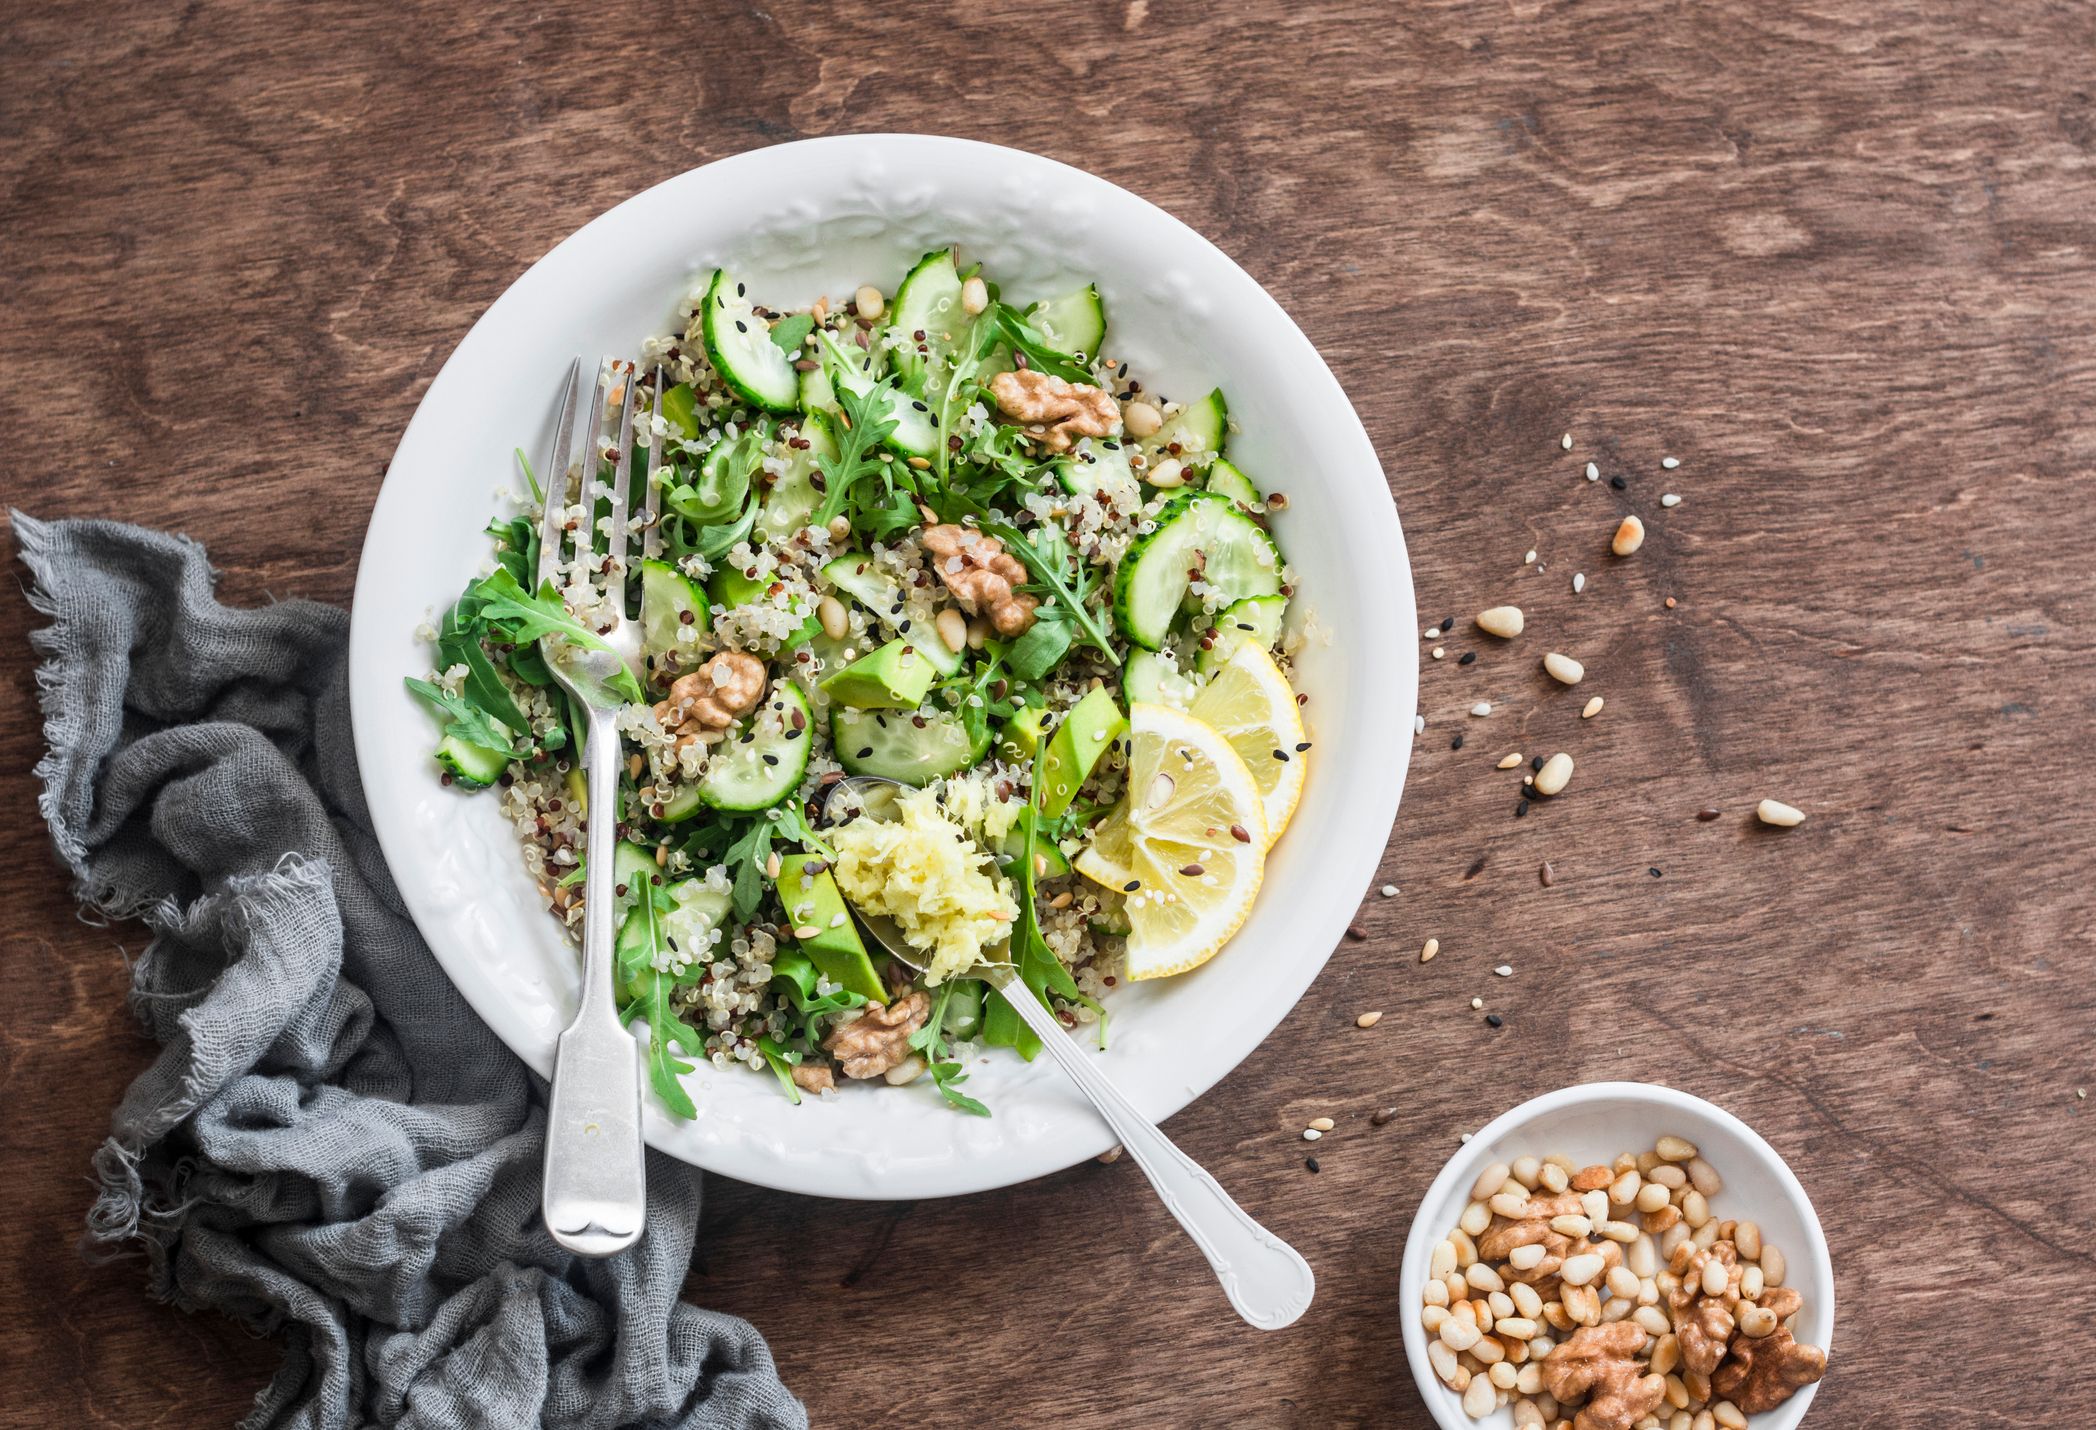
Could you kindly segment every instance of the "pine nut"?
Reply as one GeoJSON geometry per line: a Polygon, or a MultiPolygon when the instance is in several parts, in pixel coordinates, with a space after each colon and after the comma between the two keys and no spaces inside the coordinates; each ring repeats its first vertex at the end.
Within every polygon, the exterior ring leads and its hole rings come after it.
{"type": "Polygon", "coordinates": [[[1487,1300],[1496,1327],[1500,1321],[1516,1315],[1516,1308],[1510,1296],[1502,1291],[1489,1293],[1487,1300]]]}
{"type": "Polygon", "coordinates": [[[1656,1152],[1647,1151],[1638,1154],[1636,1161],[1636,1167],[1641,1177],[1649,1180],[1650,1173],[1660,1164],[1661,1160],[1656,1152]]]}
{"type": "Polygon", "coordinates": [[[988,617],[978,616],[970,619],[967,630],[967,643],[971,650],[982,650],[986,644],[991,629],[988,617]]]}
{"type": "Polygon", "coordinates": [[[1485,1291],[1504,1290],[1504,1281],[1490,1265],[1483,1261],[1478,1261],[1467,1267],[1465,1273],[1466,1281],[1474,1288],[1485,1291]]]}
{"type": "Polygon", "coordinates": [[[1436,1244],[1430,1256],[1429,1274],[1436,1280],[1442,1279],[1456,1269],[1456,1249],[1452,1243],[1444,1239],[1436,1244]]]}
{"type": "Polygon", "coordinates": [[[984,312],[988,305],[987,285],[980,276],[972,276],[964,282],[962,289],[962,305],[965,312],[972,316],[984,312]]]}
{"type": "Polygon", "coordinates": [[[869,319],[878,319],[885,309],[885,299],[878,289],[870,285],[863,285],[857,289],[854,298],[854,309],[858,316],[869,319]]]}
{"type": "Polygon", "coordinates": [[[1378,1024],[1384,1014],[1379,1010],[1371,1010],[1358,1015],[1355,1021],[1357,1027],[1365,1029],[1372,1028],[1378,1024]]]}
{"type": "Polygon", "coordinates": [[[1680,1210],[1683,1220],[1692,1230],[1699,1229],[1708,1223],[1711,1218],[1707,1200],[1701,1192],[1691,1189],[1682,1199],[1680,1210]]]}
{"type": "Polygon", "coordinates": [[[1637,1298],[1640,1304],[1651,1305],[1657,1304],[1660,1298],[1660,1293],[1654,1278],[1647,1277],[1640,1280],[1637,1298]]]}
{"type": "Polygon", "coordinates": [[[1497,1398],[1495,1388],[1484,1376],[1472,1380],[1462,1397],[1462,1405],[1465,1412],[1473,1418],[1482,1418],[1495,1408],[1497,1398]]]}
{"type": "Polygon", "coordinates": [[[1652,1373],[1667,1375],[1680,1364],[1680,1346],[1678,1337],[1669,1330],[1660,1334],[1654,1345],[1649,1368],[1652,1373]]]}
{"type": "Polygon", "coordinates": [[[1503,1361],[1490,1366],[1486,1379],[1497,1389],[1510,1391],[1514,1389],[1518,1379],[1518,1372],[1515,1366],[1507,1362],[1503,1361]]]}
{"type": "Polygon", "coordinates": [[[1445,1283],[1438,1279],[1429,1277],[1421,1288],[1425,1306],[1445,1308],[1448,1302],[1448,1295],[1445,1283]]]}
{"type": "Polygon", "coordinates": [[[1722,1191],[1723,1181],[1714,1166],[1699,1156],[1695,1156],[1687,1164],[1689,1182],[1707,1198],[1718,1195],[1722,1191]]]}
{"type": "Polygon", "coordinates": [[[1771,799],[1763,799],[1758,804],[1756,810],[1757,817],[1762,823],[1777,827],[1794,827],[1802,823],[1806,817],[1804,813],[1793,806],[1771,799]]]}
{"type": "Polygon", "coordinates": [[[1429,937],[1423,945],[1419,957],[1419,962],[1423,964],[1431,961],[1439,953],[1440,945],[1438,938],[1429,937]]]}
{"type": "Polygon", "coordinates": [[[1511,1169],[1505,1162],[1493,1162],[1482,1169],[1474,1181],[1471,1190],[1472,1201],[1482,1202],[1501,1191],[1511,1169]]]}
{"type": "Polygon", "coordinates": [[[1439,1340],[1430,1340],[1427,1348],[1428,1358],[1437,1376],[1445,1383],[1452,1383],[1460,1369],[1457,1353],[1439,1340]]]}
{"type": "Polygon", "coordinates": [[[1518,1271],[1532,1270],[1544,1257],[1546,1249],[1540,1242],[1511,1249],[1508,1253],[1508,1264],[1518,1271]]]}
{"type": "Polygon", "coordinates": [[[1474,1201],[1467,1205],[1458,1223],[1459,1228],[1470,1236],[1480,1235],[1490,1226],[1492,1212],[1484,1202],[1474,1201]]]}
{"type": "Polygon", "coordinates": [[[1469,1351],[1483,1338],[1474,1321],[1452,1314],[1440,1327],[1437,1334],[1440,1341],[1452,1350],[1459,1352],[1469,1351]]]}
{"type": "MultiPolygon", "coordinates": [[[[1429,1337],[1435,1336],[1450,1315],[1445,1305],[1429,1304],[1420,1312],[1420,1324],[1429,1337]]],[[[1429,1283],[1438,1287],[1440,1283],[1429,1283]]]]}
{"type": "Polygon", "coordinates": [[[1635,1298],[1639,1289],[1640,1281],[1639,1275],[1627,1267],[1619,1265],[1608,1269],[1605,1282],[1612,1295],[1635,1298]]]}
{"type": "Polygon", "coordinates": [[[1759,1265],[1749,1264],[1742,1269],[1739,1292],[1742,1299],[1749,1301],[1759,1300],[1765,1288],[1764,1273],[1759,1265]]]}
{"type": "Polygon", "coordinates": [[[1549,1223],[1551,1230],[1563,1235],[1579,1238],[1583,1238],[1593,1231],[1594,1225],[1591,1219],[1583,1215],[1567,1214],[1553,1217],[1549,1223]]]}
{"type": "Polygon", "coordinates": [[[1569,1185],[1569,1174],[1561,1167],[1553,1163],[1545,1162],[1539,1173],[1539,1181],[1543,1189],[1553,1194],[1563,1193],[1569,1185]]]}
{"type": "Polygon", "coordinates": [[[1729,1275],[1724,1263],[1712,1259],[1704,1264],[1701,1274],[1701,1283],[1705,1296],[1722,1297],[1729,1287],[1729,1275]]]}
{"type": "Polygon", "coordinates": [[[955,607],[944,607],[935,616],[935,628],[942,642],[950,652],[958,653],[965,648],[967,641],[967,622],[962,613],[955,607]]]}
{"type": "Polygon", "coordinates": [[[1670,1258],[1674,1249],[1689,1238],[1690,1232],[1686,1225],[1678,1221],[1663,1230],[1659,1244],[1659,1250],[1662,1258],[1670,1258]]]}
{"type": "Polygon", "coordinates": [[[1739,1311],[1738,1324],[1740,1331],[1750,1337],[1758,1339],[1772,1334],[1778,1325],[1778,1318],[1773,1310],[1759,1305],[1745,1305],[1739,1311]]]}
{"type": "Polygon", "coordinates": [[[1443,1283],[1449,1298],[1449,1303],[1452,1310],[1459,1306],[1463,1305],[1469,1289],[1460,1272],[1451,1270],[1444,1278],[1443,1283]]]}
{"type": "Polygon", "coordinates": [[[1663,1160],[1673,1163],[1685,1163],[1699,1154],[1695,1144],[1675,1134],[1663,1134],[1656,1139],[1654,1150],[1663,1160]]]}
{"type": "Polygon", "coordinates": [[[1741,1220],[1735,1224],[1732,1238],[1739,1256],[1743,1261],[1759,1261],[1763,1250],[1762,1235],[1758,1224],[1752,1221],[1741,1220]]]}
{"type": "Polygon", "coordinates": [[[1488,1302],[1473,1298],[1463,1303],[1460,1310],[1483,1332],[1489,1332],[1494,1321],[1488,1302]]]}
{"type": "Polygon", "coordinates": [[[1579,661],[1557,652],[1545,654],[1543,661],[1544,670],[1554,679],[1566,685],[1576,685],[1584,678],[1585,670],[1579,661]]]}
{"type": "Polygon", "coordinates": [[[1716,1424],[1728,1430],[1746,1430],[1748,1420],[1744,1413],[1729,1400],[1720,1400],[1710,1407],[1716,1424]]]}
{"type": "Polygon", "coordinates": [[[1591,719],[1603,709],[1605,703],[1603,697],[1596,695],[1591,698],[1581,710],[1581,719],[1591,719]]]}
{"type": "Polygon", "coordinates": [[[1479,612],[1474,619],[1477,626],[1488,634],[1504,639],[1511,639],[1521,634],[1525,626],[1525,618],[1520,608],[1513,606],[1498,606],[1479,612]]]}
{"type": "Polygon", "coordinates": [[[1626,557],[1636,552],[1641,546],[1645,536],[1644,525],[1636,515],[1628,515],[1622,520],[1611,541],[1611,550],[1617,557],[1626,557]]]}
{"type": "Polygon", "coordinates": [[[1601,1232],[1610,1242],[1627,1245],[1633,1243],[1641,1234],[1639,1228],[1630,1222],[1619,1220],[1610,1220],[1601,1226],[1601,1232]]]}
{"type": "Polygon", "coordinates": [[[1641,1186],[1635,1198],[1634,1204],[1639,1211],[1647,1213],[1654,1212],[1670,1203],[1670,1191],[1664,1184],[1654,1181],[1641,1186]]]}
{"type": "Polygon", "coordinates": [[[1488,1204],[1492,1211],[1511,1220],[1519,1220],[1527,1205],[1528,1198],[1525,1193],[1502,1192],[1492,1198],[1488,1204]]]}
{"type": "Polygon", "coordinates": [[[1517,1281],[1510,1286],[1510,1296],[1520,1317],[1535,1320],[1541,1318],[1544,1304],[1538,1292],[1529,1283],[1517,1281]]]}
{"type": "Polygon", "coordinates": [[[1682,1409],[1674,1412],[1669,1418],[1666,1424],[1665,1430],[1692,1430],[1692,1417],[1689,1411],[1682,1409]]]}
{"type": "Polygon", "coordinates": [[[1649,1278],[1655,1274],[1659,1263],[1656,1245],[1650,1235],[1640,1235],[1630,1246],[1626,1256],[1626,1265],[1633,1273],[1642,1278],[1649,1278]]]}
{"type": "Polygon", "coordinates": [[[1599,1187],[1583,1192],[1581,1196],[1582,1207],[1591,1222],[1598,1225],[1608,1220],[1609,1205],[1605,1187],[1599,1187]]]}
{"type": "Polygon", "coordinates": [[[1536,774],[1534,786],[1536,793],[1547,796],[1559,794],[1566,786],[1574,769],[1572,757],[1564,752],[1558,752],[1550,757],[1536,774]]]}
{"type": "Polygon", "coordinates": [[[1696,1414],[1690,1430],[1715,1430],[1715,1418],[1709,1411],[1705,1410],[1696,1414]]]}
{"type": "Polygon", "coordinates": [[[1540,1328],[1534,1320],[1523,1317],[1510,1317],[1497,1320],[1495,1327],[1495,1335],[1526,1342],[1539,1332],[1540,1328]]]}
{"type": "Polygon", "coordinates": [[[1645,1214],[1643,1219],[1645,1230],[1655,1233],[1665,1232],[1680,1222],[1681,1216],[1678,1206],[1666,1205],[1654,1212],[1645,1214]]]}
{"type": "Polygon", "coordinates": [[[1641,1179],[1635,1170],[1625,1172],[1614,1181],[1609,1189],[1609,1199],[1612,1204],[1627,1206],[1633,1204],[1641,1187],[1641,1179]]]}
{"type": "Polygon", "coordinates": [[[1600,1255],[1592,1253],[1581,1253],[1565,1259],[1560,1271],[1561,1280],[1570,1287],[1585,1287],[1603,1272],[1603,1260],[1600,1255]]]}
{"type": "Polygon", "coordinates": [[[1473,1358],[1488,1366],[1494,1365],[1506,1359],[1506,1351],[1504,1345],[1492,1335],[1481,1335],[1478,1342],[1472,1346],[1470,1353],[1473,1358]]]}
{"type": "Polygon", "coordinates": [[[1633,1314],[1636,1308],[1633,1303],[1618,1299],[1610,1299],[1602,1304],[1602,1321],[1611,1324],[1627,1319],[1633,1314]]]}
{"type": "Polygon", "coordinates": [[[1184,463],[1176,458],[1167,458],[1159,462],[1144,475],[1143,480],[1154,487],[1163,488],[1174,488],[1184,485],[1186,480],[1184,463]]]}
{"type": "Polygon", "coordinates": [[[1664,1163],[1648,1173],[1648,1180],[1659,1183],[1671,1191],[1687,1184],[1687,1173],[1678,1165],[1671,1163],[1664,1163]]]}
{"type": "Polygon", "coordinates": [[[1693,1230],[1690,1236],[1691,1243],[1700,1250],[1706,1250],[1716,1242],[1718,1229],[1716,1221],[1706,1221],[1704,1225],[1693,1230]]]}
{"type": "Polygon", "coordinates": [[[1510,752],[1499,760],[1496,767],[1503,770],[1515,768],[1523,762],[1521,752],[1510,752]]]}
{"type": "Polygon", "coordinates": [[[1690,1402],[1689,1392],[1684,1382],[1677,1375],[1668,1375],[1663,1378],[1664,1382],[1663,1395],[1666,1403],[1677,1410],[1686,1409],[1690,1402]]]}
{"type": "Polygon", "coordinates": [[[1670,1323],[1665,1314],[1653,1306],[1639,1306],[1632,1314],[1631,1319],[1649,1334],[1656,1337],[1667,1334],[1670,1329],[1670,1323]]]}
{"type": "Polygon", "coordinates": [[[845,608],[835,596],[824,595],[818,605],[818,620],[826,636],[833,640],[843,639],[847,631],[847,613],[845,608]]]}
{"type": "Polygon", "coordinates": [[[1784,1284],[1787,1268],[1787,1261],[1781,1250],[1773,1245],[1765,1245],[1758,1263],[1763,1274],[1763,1280],[1766,1287],[1779,1287],[1784,1284]]]}
{"type": "Polygon", "coordinates": [[[1539,1335],[1528,1342],[1532,1362],[1546,1359],[1556,1347],[1555,1339],[1547,1335],[1539,1335]]]}
{"type": "MultiPolygon", "coordinates": [[[[1518,1430],[1541,1430],[1546,1424],[1541,1411],[1532,1400],[1523,1398],[1516,1401],[1513,1407],[1513,1422],[1518,1430]]],[[[1532,1395],[1541,1385],[1540,1368],[1525,1367],[1517,1382],[1516,1389],[1526,1395],[1532,1395]]]]}
{"type": "Polygon", "coordinates": [[[1510,1165],[1510,1175],[1525,1188],[1532,1190],[1538,1185],[1542,1163],[1533,1155],[1525,1155],[1515,1159],[1510,1165]]]}

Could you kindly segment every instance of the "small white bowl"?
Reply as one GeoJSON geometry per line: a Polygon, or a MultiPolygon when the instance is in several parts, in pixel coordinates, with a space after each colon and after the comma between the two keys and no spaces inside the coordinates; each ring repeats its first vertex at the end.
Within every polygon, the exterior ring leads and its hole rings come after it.
{"type": "MultiPolygon", "coordinates": [[[[1788,1166],[1769,1144],[1737,1118],[1706,1101],[1659,1085],[1616,1082],[1584,1084],[1545,1094],[1513,1108],[1480,1131],[1451,1158],[1424,1197],[1414,1218],[1403,1256],[1399,1293],[1405,1350],[1419,1391],[1437,1424],[1448,1430],[1502,1430],[1513,1423],[1508,1409],[1474,1421],[1461,1408],[1460,1397],[1436,1377],[1426,1356],[1427,1338],[1418,1314],[1433,1246],[1457,1225],[1477,1176],[1492,1162],[1561,1153],[1581,1165],[1610,1160],[1620,1152],[1648,1149],[1660,1135],[1672,1133],[1693,1142],[1724,1179],[1724,1188],[1712,1202],[1715,1215],[1757,1221],[1767,1243],[1781,1249],[1788,1261],[1786,1280],[1804,1299],[1796,1324],[1799,1341],[1828,1348],[1834,1324],[1833,1278],[1826,1240],[1810,1200],[1788,1166]]],[[[1772,1411],[1749,1417],[1751,1430],[1791,1430],[1802,1420],[1818,1388],[1810,1385],[1772,1411]]]]}

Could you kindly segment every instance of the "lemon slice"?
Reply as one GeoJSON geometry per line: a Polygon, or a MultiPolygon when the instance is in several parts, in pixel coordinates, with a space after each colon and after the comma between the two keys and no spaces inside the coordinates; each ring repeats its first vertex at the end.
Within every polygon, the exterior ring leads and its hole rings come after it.
{"type": "MultiPolygon", "coordinates": [[[[1245,921],[1260,888],[1267,840],[1260,792],[1243,760],[1220,731],[1187,714],[1162,705],[1138,703],[1132,707],[1127,791],[1121,808],[1107,823],[1120,819],[1125,830],[1125,907],[1131,930],[1127,938],[1126,973],[1130,979],[1156,978],[1187,971],[1209,960],[1245,921]]],[[[1122,830],[1106,829],[1102,862],[1120,858],[1122,830]]]]}
{"type": "Polygon", "coordinates": [[[1127,805],[1124,799],[1092,830],[1091,843],[1073,859],[1073,867],[1080,874],[1094,882],[1119,893],[1134,876],[1130,862],[1132,857],[1127,816],[1127,805]]]}
{"type": "Polygon", "coordinates": [[[1260,791],[1270,840],[1277,839],[1290,821],[1301,797],[1307,773],[1305,756],[1309,742],[1293,690],[1269,654],[1251,643],[1240,646],[1192,702],[1190,714],[1221,732],[1244,761],[1260,791]]]}

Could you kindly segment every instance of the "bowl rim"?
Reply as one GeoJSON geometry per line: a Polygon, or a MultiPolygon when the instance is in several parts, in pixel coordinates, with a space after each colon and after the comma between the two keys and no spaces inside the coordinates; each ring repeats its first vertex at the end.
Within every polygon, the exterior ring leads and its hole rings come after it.
{"type": "MultiPolygon", "coordinates": [[[[1443,1233],[1430,1222],[1430,1214],[1467,1178],[1474,1180],[1499,1140],[1538,1119],[1573,1109],[1611,1102],[1686,1112],[1709,1119],[1739,1138],[1777,1183],[1807,1232],[1803,1256],[1817,1282],[1826,1288],[1820,1302],[1830,1342],[1837,1312],[1829,1246],[1811,1199],[1785,1159],[1758,1132],[1733,1113],[1705,1099],[1661,1084],[1626,1081],[1578,1083],[1533,1097],[1505,1111],[1477,1131],[1451,1155],[1417,1204],[1401,1257],[1399,1303],[1404,1350],[1419,1394],[1432,1418],[1445,1430],[1472,1430],[1490,1422],[1469,1419],[1452,1391],[1435,1376],[1427,1359],[1425,1329],[1412,1309],[1420,1298],[1431,1248],[1443,1233]]],[[[1819,1390],[1818,1382],[1804,1388],[1777,1410],[1749,1418],[1755,1430],[1786,1430],[1800,1421],[1819,1390]]]]}
{"type": "MultiPolygon", "coordinates": [[[[752,175],[817,161],[833,174],[870,158],[908,164],[980,165],[1046,177],[1105,208],[1135,206],[1166,253],[1205,271],[1221,267],[1258,311],[1258,330],[1315,385],[1326,385],[1338,414],[1330,435],[1344,462],[1331,480],[1336,490],[1362,489],[1347,500],[1365,507],[1369,536],[1388,557],[1374,583],[1387,588],[1404,626],[1414,608],[1408,553],[1390,485],[1357,410],[1309,338],[1265,288],[1215,244],[1155,204],[1104,179],[1039,155],[975,141],[927,135],[859,134],[803,140],[736,153],[666,179],[592,218],[519,275],[478,317],[434,376],[400,438],[376,502],[360,560],[351,625],[351,708],[363,790],[389,864],[397,871],[412,850],[401,799],[390,791],[377,709],[401,675],[384,660],[389,633],[380,630],[366,594],[390,579],[380,533],[413,499],[400,479],[422,433],[437,426],[439,399],[466,387],[469,356],[492,340],[496,316],[537,278],[540,287],[610,228],[667,210],[718,183],[755,185],[752,175]],[[1382,491],[1379,502],[1364,498],[1371,483],[1382,491]]],[[[681,1140],[651,1099],[643,1111],[648,1143],[697,1165],[761,1185],[810,1194],[876,1200],[957,1195],[1009,1186],[1073,1166],[1107,1149],[1114,1139],[1102,1121],[1082,1134],[1062,1128],[1051,1138],[1038,1135],[960,1168],[911,1169],[905,1174],[830,1175],[784,1158],[758,1164],[744,1156],[710,1156],[697,1139],[681,1140]]],[[[1270,1036],[1322,971],[1351,912],[1348,908],[1302,911],[1303,951],[1240,1024],[1243,1049],[1129,1094],[1158,1121],[1180,1110],[1231,1072],[1270,1036]]],[[[1416,650],[1400,629],[1390,645],[1389,677],[1378,693],[1397,696],[1381,751],[1367,751],[1382,793],[1342,806],[1349,825],[1377,826],[1348,856],[1324,850],[1319,863],[1357,872],[1355,897],[1372,881],[1398,808],[1412,743],[1418,696],[1416,650]]],[[[542,1076],[549,1071],[552,1051],[495,989],[460,976],[433,927],[413,879],[398,879],[405,904],[456,987],[505,1042],[542,1076]]]]}

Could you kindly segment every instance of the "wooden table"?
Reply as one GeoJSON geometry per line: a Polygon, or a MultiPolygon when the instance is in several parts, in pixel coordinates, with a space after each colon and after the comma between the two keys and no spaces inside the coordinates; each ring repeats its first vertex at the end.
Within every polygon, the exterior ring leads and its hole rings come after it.
{"type": "MultiPolygon", "coordinates": [[[[1832,1238],[1841,1316],[1815,1425],[2060,1423],[2084,1365],[2096,1195],[2083,1177],[2096,1037],[2096,834],[2082,775],[2096,728],[2096,97],[2096,9],[2068,4],[1126,3],[1042,15],[981,5],[533,7],[214,4],[77,7],[17,0],[0,21],[0,427],[8,500],[41,515],[112,515],[181,528],[209,544],[229,599],[348,598],[364,521],[397,434],[450,346],[524,266],[584,219],[663,176],[755,145],[846,130],[943,130],[1043,151],[1123,183],[1216,239],[1297,317],[1361,409],[1404,517],[1426,620],[1517,601],[1532,633],[1505,647],[1458,628],[1422,670],[1425,727],[1383,873],[1403,894],[1366,900],[1352,941],[1264,1047],[1170,1130],[1318,1267],[1318,1302],[1295,1330],[1259,1336],[1229,1317],[1197,1256],[1123,1161],[964,1201],[874,1206],[783,1196],[714,1180],[689,1295],[757,1322],[820,1425],[1427,1425],[1398,1344],[1397,1257],[1415,1202],[1462,1132],[1537,1091],[1588,1078],[1665,1080],[1736,1110],[1792,1160],[1832,1238]],[[1520,821],[1502,752],[1576,754],[1570,794],[1520,821]],[[1545,648],[1579,654],[1588,680],[1568,694],[1536,671],[1545,648]],[[1631,562],[1604,554],[1622,512],[1652,531],[1631,562]],[[1754,825],[1763,795],[1810,813],[1786,833],[1754,825]],[[1334,1116],[1313,1176],[1299,1129],[1334,1116]]],[[[76,922],[33,813],[39,734],[21,598],[0,600],[0,782],[7,808],[0,1087],[9,1194],[0,1295],[0,1376],[10,1424],[219,1426],[242,1413],[277,1354],[229,1323],[149,1304],[137,1265],[88,1266],[73,1252],[108,1107],[152,1051],[121,1005],[136,929],[76,922]]]]}

